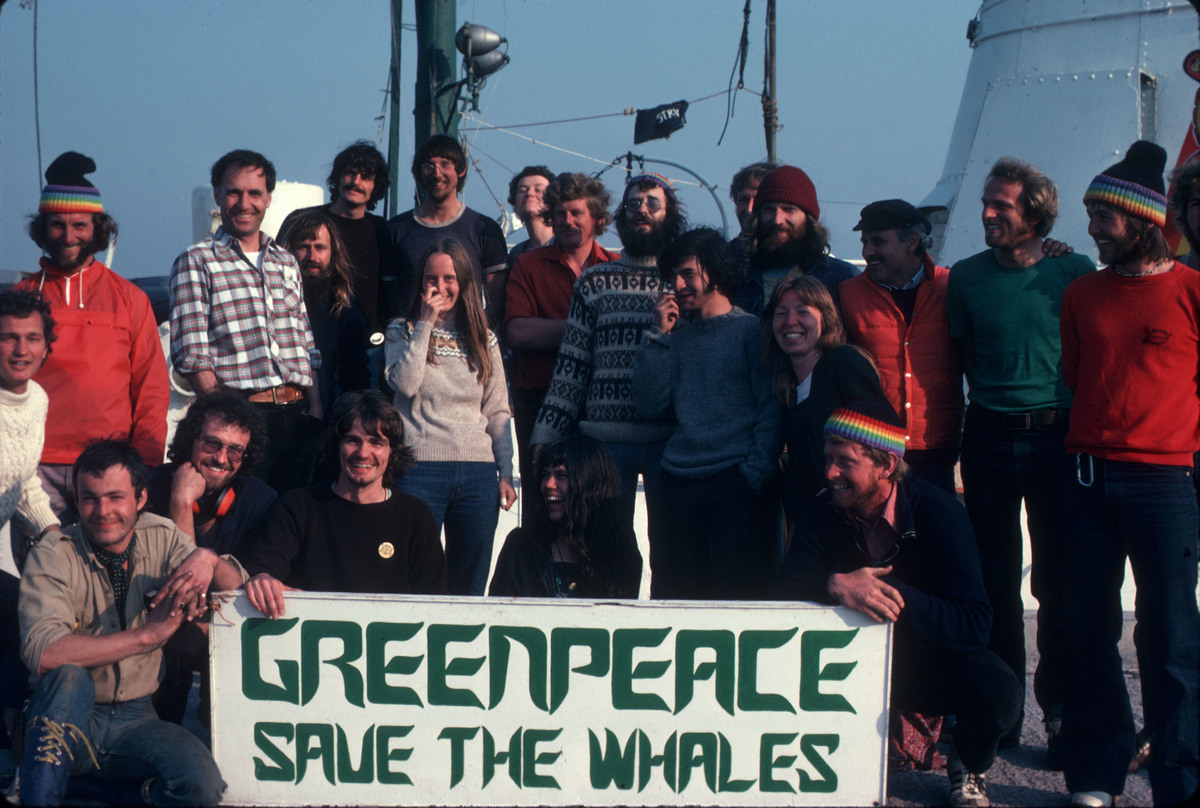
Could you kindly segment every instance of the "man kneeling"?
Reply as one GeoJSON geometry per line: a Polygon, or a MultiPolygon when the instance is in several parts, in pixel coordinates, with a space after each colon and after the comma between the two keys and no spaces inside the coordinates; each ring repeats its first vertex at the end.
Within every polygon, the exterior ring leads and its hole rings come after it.
{"type": "Polygon", "coordinates": [[[30,671],[34,692],[27,710],[20,774],[21,803],[27,805],[57,805],[63,801],[71,775],[93,775],[91,798],[115,804],[216,805],[225,787],[211,753],[192,733],[157,718],[150,697],[158,685],[162,646],[182,625],[204,613],[207,591],[236,589],[246,577],[237,563],[197,546],[167,519],[140,512],[146,501],[146,466],[130,444],[107,439],[92,444],[74,461],[73,476],[80,522],[64,531],[51,531],[30,551],[21,581],[19,607],[23,659],[30,671]]]}
{"type": "Polygon", "coordinates": [[[890,697],[894,706],[931,715],[957,715],[950,763],[951,804],[957,806],[989,806],[984,775],[993,763],[1000,736],[1012,727],[1019,713],[1023,690],[1012,671],[986,647],[992,614],[984,591],[973,533],[965,509],[950,495],[923,480],[904,478],[904,426],[886,401],[864,401],[836,410],[825,425],[826,476],[830,485],[805,508],[775,588],[775,597],[837,604],[859,611],[877,622],[895,623],[890,697]]]}

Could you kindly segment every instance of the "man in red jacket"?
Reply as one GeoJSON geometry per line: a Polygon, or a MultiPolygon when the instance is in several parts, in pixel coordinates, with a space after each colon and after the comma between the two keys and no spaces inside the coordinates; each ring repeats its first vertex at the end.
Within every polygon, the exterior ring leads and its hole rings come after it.
{"type": "Polygon", "coordinates": [[[167,369],[152,308],[145,293],[94,258],[118,234],[115,221],[105,213],[99,192],[84,176],[97,170],[93,159],[68,151],[54,160],[44,173],[47,180],[36,216],[30,221],[28,233],[47,256],[41,259],[41,271],[22,281],[16,288],[40,292],[50,304],[56,327],[57,345],[35,378],[50,398],[39,476],[63,525],[75,522],[71,466],[89,441],[104,437],[128,440],[150,467],[164,462],[169,394],[167,369]]]}
{"type": "Polygon", "coordinates": [[[855,231],[860,231],[866,272],[842,282],[839,288],[845,324],[850,341],[868,351],[875,360],[889,402],[905,421],[905,458],[911,474],[955,494],[954,467],[958,457],[963,409],[962,361],[956,345],[950,338],[947,308],[948,269],[936,266],[929,254],[931,222],[912,205],[899,199],[876,201],[863,208],[855,231]]]}

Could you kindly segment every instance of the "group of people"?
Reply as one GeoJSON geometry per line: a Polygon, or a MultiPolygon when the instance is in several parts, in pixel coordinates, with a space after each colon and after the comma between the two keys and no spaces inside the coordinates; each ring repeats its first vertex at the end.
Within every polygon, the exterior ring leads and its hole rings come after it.
{"type": "MultiPolygon", "coordinates": [[[[902,199],[869,203],[858,221],[865,272],[831,256],[814,183],[797,166],[751,164],[730,185],[742,232],[734,239],[689,225],[672,182],[655,173],[630,176],[617,204],[599,178],[529,166],[512,179],[509,199],[530,237],[507,253],[500,227],[460,201],[468,160],[457,140],[437,135],[418,147],[411,168],[422,202],[389,222],[370,212],[388,189],[387,162],[371,144],[358,141],[333,159],[329,204],[291,212],[275,240],[261,230],[276,172],[264,155],[240,149],[220,157],[210,174],[221,227],[177,258],[170,279],[170,362],[198,394],[166,448],[167,369],[146,296],[94,258],[116,233],[82,154],[67,153],[53,162],[30,234],[46,253],[41,271],[0,296],[1,521],[12,517],[22,576],[0,578],[4,626],[4,707],[26,707],[13,728],[23,804],[58,804],[67,793],[119,803],[215,804],[224,786],[208,751],[179,725],[196,670],[202,673],[201,720],[207,715],[206,595],[240,587],[266,617],[285,615],[287,590],[521,597],[637,598],[646,564],[654,599],[798,599],[840,605],[895,625],[891,701],[906,712],[953,718],[949,776],[953,805],[988,805],[986,775],[999,748],[1020,741],[1025,673],[1020,506],[1028,512],[1039,657],[1034,690],[1046,727],[1048,764],[1064,769],[1074,804],[1109,806],[1120,793],[1138,742],[1119,663],[1120,585],[1127,556],[1137,578],[1137,643],[1155,803],[1182,802],[1197,791],[1199,641],[1195,454],[1200,448],[1200,273],[1176,260],[1166,240],[1165,151],[1142,141],[1094,179],[1083,201],[1105,270],[1048,237],[1059,209],[1055,185],[1031,164],[1004,157],[993,166],[981,196],[986,250],[947,268],[933,264],[930,219],[902,199]],[[520,480],[524,519],[491,560],[499,510],[515,504],[520,480]],[[633,522],[639,479],[646,496],[649,559],[641,559],[633,522]],[[610,224],[622,243],[618,254],[597,242],[610,224]]],[[[1200,230],[1200,164],[1177,173],[1170,207],[1191,245],[1200,230]]]]}

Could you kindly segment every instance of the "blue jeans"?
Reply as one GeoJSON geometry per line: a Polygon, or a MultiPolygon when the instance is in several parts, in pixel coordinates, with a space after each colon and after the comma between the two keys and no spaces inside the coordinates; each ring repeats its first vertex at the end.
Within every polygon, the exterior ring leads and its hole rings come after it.
{"type": "MultiPolygon", "coordinates": [[[[1064,441],[1068,426],[1066,417],[1053,425],[1025,430],[1011,429],[993,420],[986,411],[974,405],[968,408],[962,441],[961,466],[965,503],[976,537],[984,586],[993,610],[993,623],[988,647],[1003,659],[1022,683],[1025,677],[1026,661],[1023,602],[1020,591],[1023,565],[1020,508],[1024,499],[1031,545],[1031,590],[1038,603],[1037,642],[1040,658],[1034,680],[1034,693],[1047,721],[1059,719],[1066,686],[1063,652],[1066,642],[1063,611],[1062,510],[1061,496],[1065,482],[1073,472],[1073,461],[1066,453],[1064,441]]],[[[1020,722],[1012,730],[1019,739],[1020,722]]]]}
{"type": "Polygon", "coordinates": [[[498,471],[493,463],[473,462],[424,461],[405,472],[396,483],[396,488],[422,500],[430,507],[439,530],[445,525],[445,541],[448,595],[484,595],[490,566],[499,508],[498,471]]]}
{"type": "Polygon", "coordinates": [[[611,454],[622,484],[621,506],[626,523],[633,529],[638,477],[642,476],[647,512],[647,523],[650,567],[652,572],[651,585],[651,598],[658,597],[653,572],[666,563],[668,552],[665,546],[664,532],[661,526],[664,518],[661,482],[661,460],[666,441],[649,443],[632,443],[604,442],[611,454]]]}
{"type": "Polygon", "coordinates": [[[155,805],[217,805],[226,787],[212,755],[199,739],[185,729],[158,719],[149,697],[119,704],[96,704],[93,681],[87,671],[76,665],[63,665],[42,676],[27,709],[26,739],[21,766],[23,804],[58,805],[65,795],[69,776],[86,776],[99,780],[129,784],[133,790],[128,794],[116,789],[108,792],[107,799],[123,804],[141,792],[142,783],[151,778],[148,795],[155,805]],[[45,720],[77,728],[95,752],[95,761],[83,742],[75,738],[73,763],[68,756],[60,756],[66,764],[58,767],[36,761],[45,720]]]}
{"type": "Polygon", "coordinates": [[[1071,791],[1099,790],[1121,794],[1134,747],[1134,726],[1118,648],[1123,619],[1120,596],[1127,556],[1137,587],[1134,639],[1142,683],[1145,726],[1152,739],[1149,777],[1156,805],[1183,803],[1196,793],[1198,781],[1200,658],[1200,615],[1196,603],[1198,537],[1198,514],[1192,467],[1106,461],[1081,455],[1079,478],[1073,476],[1064,506],[1071,517],[1065,550],[1066,594],[1071,683],[1064,706],[1062,751],[1067,788],[1071,791]]]}

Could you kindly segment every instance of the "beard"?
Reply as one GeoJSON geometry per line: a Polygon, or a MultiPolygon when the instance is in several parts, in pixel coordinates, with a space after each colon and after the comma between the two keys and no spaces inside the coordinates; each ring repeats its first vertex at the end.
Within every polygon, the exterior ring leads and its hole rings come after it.
{"type": "Polygon", "coordinates": [[[809,251],[805,236],[796,237],[780,242],[768,235],[767,237],[759,237],[754,253],[754,262],[756,266],[771,269],[798,266],[804,269],[807,262],[809,251]]]}
{"type": "Polygon", "coordinates": [[[646,232],[640,232],[634,228],[634,221],[625,217],[615,225],[624,249],[629,255],[637,257],[647,257],[659,255],[666,246],[667,240],[665,229],[665,222],[659,222],[638,218],[637,222],[648,222],[652,228],[646,232]]]}

